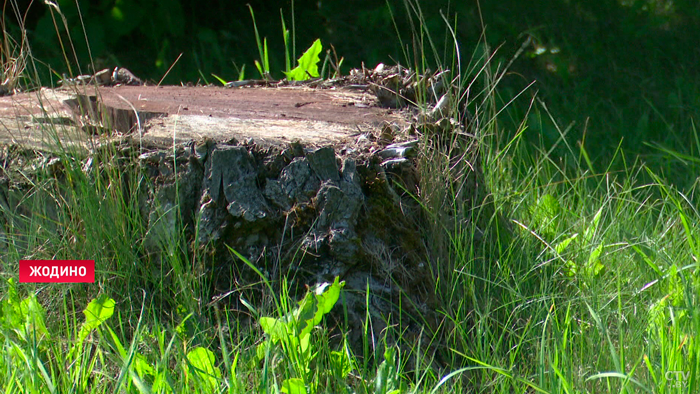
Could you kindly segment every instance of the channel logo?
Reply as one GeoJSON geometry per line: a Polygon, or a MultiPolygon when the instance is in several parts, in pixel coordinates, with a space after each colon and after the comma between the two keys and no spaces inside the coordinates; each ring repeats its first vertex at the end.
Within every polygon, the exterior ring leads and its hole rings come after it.
{"type": "Polygon", "coordinates": [[[94,283],[95,279],[95,264],[94,260],[19,260],[19,283],[94,283]]]}

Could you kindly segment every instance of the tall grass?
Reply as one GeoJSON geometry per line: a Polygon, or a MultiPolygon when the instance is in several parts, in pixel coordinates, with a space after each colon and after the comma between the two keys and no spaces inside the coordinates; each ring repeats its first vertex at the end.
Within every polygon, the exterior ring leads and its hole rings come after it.
{"type": "MultiPolygon", "coordinates": [[[[0,205],[5,234],[0,305],[0,387],[11,393],[130,393],[355,392],[359,393],[564,392],[697,392],[700,312],[697,303],[700,212],[694,186],[679,190],[640,161],[618,150],[607,167],[593,162],[585,144],[571,146],[553,114],[534,99],[522,123],[501,122],[511,108],[498,97],[498,81],[505,75],[506,65],[493,64],[493,50],[481,42],[469,60],[461,58],[453,40],[441,52],[422,25],[419,4],[405,2],[417,29],[405,57],[419,71],[435,63],[454,71],[455,112],[465,102],[474,119],[464,134],[438,129],[423,130],[420,194],[416,196],[424,210],[424,236],[439,324],[414,341],[401,336],[402,327],[394,327],[383,334],[396,333],[403,344],[373,358],[352,351],[343,332],[338,339],[320,325],[311,330],[308,347],[283,341],[276,347],[263,339],[272,337],[255,324],[267,317],[284,320],[297,304],[289,297],[283,280],[278,294],[269,294],[279,307],[246,304],[249,311],[228,311],[210,298],[205,260],[189,247],[177,206],[156,206],[156,220],[175,224],[170,232],[154,234],[143,215],[140,197],[151,187],[135,166],[120,170],[130,154],[112,149],[88,155],[58,146],[59,177],[47,167],[24,179],[23,188],[11,192],[0,205]],[[19,258],[75,258],[79,256],[100,261],[95,287],[18,285],[12,281],[19,258]],[[529,121],[550,121],[558,137],[553,145],[531,145],[529,121]],[[515,130],[504,130],[504,124],[515,124],[515,130]]],[[[698,159],[663,150],[669,163],[681,159],[691,169],[698,159]]],[[[372,340],[367,317],[365,342],[372,340]]]]}
{"type": "Polygon", "coordinates": [[[512,222],[510,245],[487,241],[475,250],[475,241],[465,237],[453,242],[454,256],[470,256],[461,266],[457,266],[452,277],[453,293],[460,302],[445,304],[444,314],[453,324],[453,331],[449,333],[449,346],[455,365],[468,365],[467,385],[488,391],[501,392],[531,388],[548,392],[691,392],[698,387],[695,379],[697,346],[695,342],[696,254],[698,213],[691,197],[681,193],[639,162],[622,172],[592,172],[581,151],[579,163],[562,162],[548,152],[525,146],[521,136],[484,149],[484,175],[496,208],[512,222]],[[640,175],[651,175],[655,183],[639,183],[640,175]]]}
{"type": "MultiPolygon", "coordinates": [[[[425,132],[420,198],[427,213],[426,239],[429,245],[437,298],[445,321],[441,332],[434,334],[444,342],[450,369],[458,371],[445,380],[457,382],[450,390],[505,392],[532,390],[546,392],[691,392],[696,388],[695,371],[697,346],[693,343],[696,254],[698,216],[693,198],[695,187],[683,194],[639,161],[629,163],[624,151],[615,151],[607,168],[597,170],[584,144],[570,145],[566,130],[559,126],[544,104],[534,100],[526,119],[550,122],[558,136],[552,145],[530,145],[528,122],[522,120],[515,130],[503,130],[498,117],[509,113],[509,104],[498,101],[497,83],[507,70],[491,61],[491,51],[484,43],[477,47],[470,66],[464,68],[459,57],[439,57],[427,31],[414,33],[414,48],[433,48],[432,53],[418,52],[417,68],[425,67],[426,58],[434,58],[443,67],[464,70],[460,85],[478,124],[472,141],[453,134],[438,135],[425,132]],[[468,88],[485,85],[483,96],[468,88]],[[516,136],[503,141],[503,135],[516,136]],[[613,173],[609,168],[624,168],[613,173]]],[[[695,163],[693,157],[666,151],[667,163],[695,163]]],[[[417,4],[406,2],[408,8],[421,18],[417,4]]]]}

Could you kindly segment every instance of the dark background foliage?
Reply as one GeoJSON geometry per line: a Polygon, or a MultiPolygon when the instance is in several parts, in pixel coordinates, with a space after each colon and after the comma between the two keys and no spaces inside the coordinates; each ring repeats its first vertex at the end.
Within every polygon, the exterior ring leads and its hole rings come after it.
{"type": "MultiPolygon", "coordinates": [[[[477,2],[473,0],[454,2],[442,0],[420,2],[421,13],[440,51],[452,45],[442,14],[455,25],[463,57],[469,58],[479,42],[485,25],[485,38],[492,48],[499,47],[495,61],[507,63],[529,38],[531,42],[515,62],[500,89],[504,102],[533,80],[538,81],[533,88],[563,126],[573,125],[568,135],[573,143],[584,138],[593,158],[609,158],[620,141],[626,150],[652,158],[657,150],[649,145],[659,143],[687,154],[697,154],[691,123],[700,107],[698,76],[700,64],[700,2],[689,0],[545,0],[534,2],[511,0],[477,2]]],[[[57,78],[47,70],[77,74],[90,72],[90,52],[96,68],[125,66],[142,78],[159,81],[182,53],[182,57],[163,81],[168,84],[187,82],[215,82],[212,72],[228,80],[236,79],[241,66],[246,65],[245,78],[259,78],[252,61],[259,58],[251,16],[245,2],[225,1],[117,0],[79,1],[80,15],[74,0],[55,0],[67,20],[68,32],[44,1],[23,1],[20,8],[34,56],[46,65],[45,78],[57,78]],[[78,58],[64,58],[61,42],[74,44],[78,58]]],[[[379,62],[407,64],[400,43],[410,49],[411,33],[418,23],[412,4],[395,0],[384,2],[362,0],[322,1],[301,0],[294,2],[296,58],[318,37],[326,50],[331,43],[338,56],[344,58],[343,71],[366,64],[370,68],[379,62]]],[[[292,2],[286,1],[251,1],[260,34],[268,39],[273,76],[281,78],[285,60],[280,17],[282,12],[289,30],[292,26],[292,2]]],[[[532,112],[530,125],[536,138],[552,145],[560,135],[544,117],[532,112]]],[[[5,30],[18,34],[15,13],[5,1],[5,30]]],[[[526,103],[512,107],[513,119],[522,118],[526,103]]]]}

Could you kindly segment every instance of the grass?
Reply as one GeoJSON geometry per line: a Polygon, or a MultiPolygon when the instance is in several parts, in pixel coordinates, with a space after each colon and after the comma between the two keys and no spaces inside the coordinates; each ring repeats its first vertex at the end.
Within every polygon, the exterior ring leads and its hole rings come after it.
{"type": "MultiPolygon", "coordinates": [[[[657,169],[619,149],[609,163],[593,162],[585,144],[573,145],[544,104],[535,100],[519,122],[502,121],[511,108],[499,100],[497,85],[504,71],[490,61],[492,50],[480,45],[468,65],[457,61],[456,51],[443,58],[452,69],[462,69],[459,86],[483,86],[482,91],[472,90],[469,105],[477,120],[478,156],[470,138],[426,133],[420,164],[424,193],[418,196],[426,213],[425,242],[429,243],[437,309],[442,319],[438,329],[412,342],[406,337],[402,346],[391,346],[390,329],[378,338],[386,345],[373,347],[369,315],[364,324],[364,354],[354,354],[344,333],[325,328],[321,313],[325,292],[308,295],[301,307],[289,294],[284,277],[266,286],[266,303],[244,303],[248,311],[232,311],[208,299],[207,284],[211,279],[197,248],[189,248],[176,208],[162,207],[161,220],[175,219],[175,230],[160,234],[155,246],[133,192],[150,186],[138,171],[116,172],[117,151],[94,155],[92,167],[86,167],[75,152],[59,150],[66,183],[41,172],[0,209],[7,236],[2,251],[0,385],[9,393],[180,393],[341,393],[421,393],[512,392],[575,393],[698,392],[700,309],[697,304],[700,238],[696,182],[678,189],[657,169]],[[101,268],[96,286],[20,285],[13,282],[19,258],[68,258],[93,255],[101,268]],[[532,145],[532,123],[549,123],[555,140],[532,145]],[[471,167],[481,168],[482,174],[474,178],[471,167]]],[[[660,151],[661,159],[697,172],[697,158],[690,152],[660,151]]],[[[411,53],[416,70],[424,69],[435,51],[411,53]]],[[[429,32],[419,31],[413,48],[432,48],[429,32]]]]}

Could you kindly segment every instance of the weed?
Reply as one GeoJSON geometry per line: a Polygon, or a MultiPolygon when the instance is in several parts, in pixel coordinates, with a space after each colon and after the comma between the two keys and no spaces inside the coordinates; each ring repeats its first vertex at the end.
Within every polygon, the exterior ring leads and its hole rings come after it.
{"type": "Polygon", "coordinates": [[[311,78],[315,78],[319,77],[318,62],[320,61],[319,56],[322,50],[320,39],[317,39],[311,46],[298,60],[299,65],[285,74],[290,81],[302,81],[311,78]]]}
{"type": "MultiPolygon", "coordinates": [[[[287,29],[283,14],[280,10],[281,14],[282,34],[283,38],[285,55],[285,68],[284,73],[287,79],[291,81],[303,81],[312,78],[316,78],[320,75],[318,69],[319,55],[322,51],[322,45],[320,39],[317,39],[298,60],[299,65],[293,69],[291,67],[291,57],[294,56],[295,48],[295,37],[292,35],[292,49],[290,52],[290,33],[287,29]]],[[[266,37],[261,41],[252,7],[248,5],[253,23],[257,47],[259,52],[260,60],[256,60],[254,63],[263,80],[272,80],[269,59],[268,45],[266,37]]],[[[294,12],[292,3],[292,13],[294,12]]],[[[292,23],[294,27],[294,17],[292,23]]]]}

